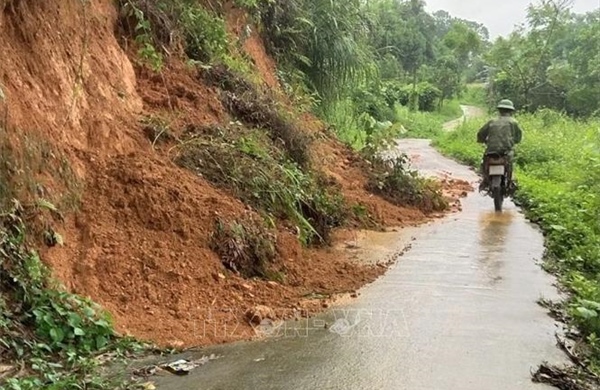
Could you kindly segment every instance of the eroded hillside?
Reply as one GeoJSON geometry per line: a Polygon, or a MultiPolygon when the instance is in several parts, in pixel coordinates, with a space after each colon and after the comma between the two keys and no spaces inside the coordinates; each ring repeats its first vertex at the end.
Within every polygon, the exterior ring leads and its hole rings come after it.
{"type": "MultiPolygon", "coordinates": [[[[175,32],[159,41],[160,69],[153,70],[140,50],[147,42],[139,38],[140,20],[132,10],[136,2],[66,0],[58,2],[0,1],[0,87],[5,98],[0,101],[2,141],[2,204],[6,208],[14,197],[26,205],[45,200],[58,208],[56,213],[35,213],[29,241],[41,249],[43,260],[52,268],[54,276],[72,292],[89,297],[111,312],[119,332],[164,345],[201,345],[252,336],[246,317],[247,310],[262,305],[275,309],[277,316],[289,316],[322,308],[321,298],[340,292],[350,292],[375,279],[384,268],[356,264],[328,246],[342,228],[373,228],[420,223],[445,206],[432,189],[416,195],[412,201],[391,203],[369,191],[378,168],[337,141],[314,116],[297,108],[279,85],[275,62],[269,57],[257,28],[241,11],[228,5],[215,11],[225,18],[228,60],[242,69],[210,61],[190,60],[188,46],[175,32]],[[193,331],[208,321],[219,326],[241,324],[236,333],[193,331]],[[49,232],[61,238],[62,246],[44,239],[49,232]]],[[[144,8],[148,21],[172,23],[167,13],[154,15],[144,8]]]]}

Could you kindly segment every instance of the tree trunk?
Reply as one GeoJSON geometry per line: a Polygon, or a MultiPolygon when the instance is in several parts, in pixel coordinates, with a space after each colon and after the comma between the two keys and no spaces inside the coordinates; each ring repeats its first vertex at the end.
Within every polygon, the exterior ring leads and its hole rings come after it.
{"type": "Polygon", "coordinates": [[[409,101],[409,109],[412,111],[418,111],[419,107],[419,97],[417,91],[417,71],[416,67],[413,71],[413,86],[411,95],[409,101]]]}

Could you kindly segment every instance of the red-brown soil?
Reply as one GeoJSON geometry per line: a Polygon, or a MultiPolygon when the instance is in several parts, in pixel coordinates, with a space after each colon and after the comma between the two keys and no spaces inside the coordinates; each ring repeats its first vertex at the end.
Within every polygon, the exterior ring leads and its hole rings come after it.
{"type": "MultiPolygon", "coordinates": [[[[49,143],[54,151],[65,157],[83,185],[80,208],[66,215],[65,222],[55,221],[55,228],[65,239],[65,246],[42,250],[43,259],[52,267],[54,274],[69,290],[91,298],[111,312],[119,332],[165,345],[182,346],[203,345],[250,337],[253,331],[244,318],[246,309],[265,304],[286,316],[298,312],[322,309],[323,302],[310,297],[353,291],[377,278],[385,269],[356,264],[334,249],[305,250],[291,233],[280,229],[278,249],[288,277],[284,284],[245,280],[227,271],[208,244],[216,217],[235,219],[251,213],[247,207],[229,194],[173,164],[167,149],[153,149],[139,120],[153,116],[168,117],[174,130],[187,123],[207,125],[229,121],[215,90],[203,84],[194,71],[176,59],[168,62],[160,75],[153,74],[137,65],[134,48],[122,48],[117,26],[117,11],[113,0],[92,1],[65,0],[61,1],[8,1],[0,11],[0,85],[7,99],[0,102],[0,113],[8,112],[7,142],[16,141],[25,131],[49,143]]],[[[316,155],[323,163],[323,171],[338,182],[350,203],[364,203],[375,217],[385,225],[408,225],[424,221],[428,217],[419,210],[394,206],[364,190],[366,179],[357,156],[340,143],[329,137],[320,141],[316,155]]],[[[244,47],[267,86],[278,89],[274,62],[268,55],[254,28],[244,47]]],[[[240,29],[239,13],[231,13],[230,28],[234,34],[240,29]]],[[[54,174],[49,168],[35,173],[41,184],[54,174]]],[[[58,198],[65,189],[49,186],[50,197],[58,198]]],[[[312,119],[313,131],[321,131],[317,120],[312,119]]]]}

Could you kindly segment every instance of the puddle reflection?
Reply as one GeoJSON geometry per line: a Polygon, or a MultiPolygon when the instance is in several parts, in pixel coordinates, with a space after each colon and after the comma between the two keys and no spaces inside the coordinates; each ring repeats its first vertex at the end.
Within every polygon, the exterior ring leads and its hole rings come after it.
{"type": "Polygon", "coordinates": [[[506,259],[505,247],[507,236],[515,215],[511,212],[498,213],[491,211],[480,214],[478,228],[479,226],[479,248],[480,246],[479,264],[492,284],[496,284],[502,279],[500,271],[506,259]]]}

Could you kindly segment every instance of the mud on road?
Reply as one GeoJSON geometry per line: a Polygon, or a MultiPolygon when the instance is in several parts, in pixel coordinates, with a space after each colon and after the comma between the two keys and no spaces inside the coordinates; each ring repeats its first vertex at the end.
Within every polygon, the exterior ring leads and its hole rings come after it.
{"type": "MultiPolygon", "coordinates": [[[[383,278],[363,290],[358,299],[315,318],[282,323],[264,324],[256,330],[272,336],[261,342],[241,343],[207,349],[182,356],[191,359],[213,354],[220,357],[198,368],[185,377],[162,376],[154,379],[159,389],[195,390],[204,389],[424,389],[432,390],[475,389],[513,390],[547,388],[531,382],[531,373],[541,362],[561,363],[564,358],[555,345],[553,321],[536,302],[541,297],[553,299],[557,293],[552,285],[553,279],[542,271],[538,263],[544,251],[542,234],[510,203],[503,214],[494,213],[490,198],[473,193],[463,201],[463,211],[421,227],[404,229],[397,232],[365,234],[350,243],[359,257],[380,256],[410,247],[383,278]]],[[[440,155],[424,140],[407,140],[399,142],[399,149],[413,158],[413,165],[426,175],[438,177],[448,175],[473,183],[478,179],[472,171],[440,155]]]]}

